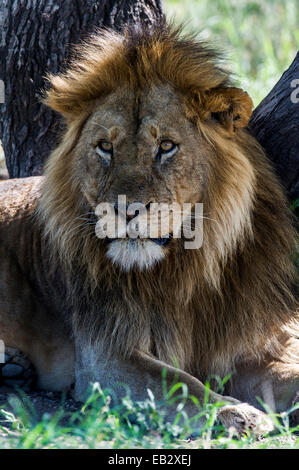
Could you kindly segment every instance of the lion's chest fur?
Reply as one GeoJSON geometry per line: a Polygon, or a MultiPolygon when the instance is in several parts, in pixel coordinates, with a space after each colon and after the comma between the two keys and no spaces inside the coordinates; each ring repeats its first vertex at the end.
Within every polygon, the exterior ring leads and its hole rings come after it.
{"type": "Polygon", "coordinates": [[[137,349],[148,353],[169,364],[175,365],[200,378],[205,378],[210,374],[225,375],[230,369],[233,363],[233,358],[242,352],[238,347],[239,341],[235,337],[235,350],[231,351],[228,346],[231,342],[228,336],[234,334],[221,326],[221,318],[219,323],[209,317],[205,303],[200,307],[196,294],[187,302],[179,301],[179,293],[162,284],[159,289],[155,289],[149,277],[146,295],[139,290],[140,284],[131,279],[129,289],[127,279],[120,278],[109,287],[103,283],[91,292],[82,288],[82,283],[77,276],[77,282],[72,282],[72,299],[73,323],[76,337],[86,338],[86,344],[93,344],[95,349],[102,350],[111,355],[123,358],[129,357],[137,349]]]}

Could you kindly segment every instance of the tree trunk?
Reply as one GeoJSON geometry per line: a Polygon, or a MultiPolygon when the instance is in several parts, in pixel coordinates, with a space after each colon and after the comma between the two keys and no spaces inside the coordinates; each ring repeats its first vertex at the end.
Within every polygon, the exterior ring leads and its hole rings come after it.
{"type": "Polygon", "coordinates": [[[283,184],[291,201],[299,198],[299,51],[293,62],[272,90],[254,111],[249,124],[253,134],[264,148],[273,163],[277,173],[283,184]]]}
{"type": "Polygon", "coordinates": [[[10,177],[21,177],[41,174],[44,162],[55,145],[59,134],[60,118],[39,102],[39,95],[45,84],[44,76],[47,72],[58,73],[68,57],[71,45],[79,42],[82,37],[93,30],[95,26],[106,26],[120,30],[124,24],[135,22],[152,23],[163,16],[161,0],[0,0],[0,79],[5,83],[5,104],[0,105],[0,135],[10,177]]]}

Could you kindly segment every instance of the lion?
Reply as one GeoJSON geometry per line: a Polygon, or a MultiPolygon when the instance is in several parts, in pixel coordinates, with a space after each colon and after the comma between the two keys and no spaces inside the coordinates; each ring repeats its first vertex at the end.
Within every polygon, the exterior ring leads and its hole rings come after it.
{"type": "MultiPolygon", "coordinates": [[[[266,155],[247,127],[254,106],[248,94],[234,85],[228,71],[221,65],[220,56],[207,43],[183,34],[180,28],[160,24],[151,28],[127,28],[125,32],[98,31],[78,47],[67,69],[57,76],[49,76],[50,85],[44,96],[45,103],[65,119],[65,127],[60,142],[47,161],[43,176],[1,182],[1,191],[1,251],[0,336],[7,347],[25,354],[36,370],[38,387],[50,390],[73,390],[75,399],[82,399],[90,383],[98,381],[102,387],[114,389],[116,400],[123,396],[126,383],[133,399],[143,400],[150,388],[158,400],[162,400],[162,371],[166,370],[167,385],[176,379],[188,386],[189,393],[202,403],[207,392],[204,384],[210,377],[231,375],[222,396],[210,390],[209,401],[223,403],[218,415],[222,423],[243,433],[248,428],[258,433],[272,429],[272,423],[263,410],[260,399],[277,413],[289,409],[299,388],[298,306],[294,288],[296,277],[291,257],[295,241],[295,234],[286,199],[266,155]],[[128,204],[141,204],[148,210],[153,203],[202,205],[203,241],[198,249],[185,249],[183,239],[161,231],[156,238],[96,237],[95,229],[100,219],[97,209],[101,203],[108,203],[114,208],[116,221],[123,216],[118,205],[118,195],[125,195],[128,204]]],[[[198,406],[190,398],[184,406],[189,416],[198,414],[198,406]]],[[[139,216],[134,212],[126,215],[125,225],[139,216]]],[[[169,420],[177,412],[169,406],[169,420]]]]}

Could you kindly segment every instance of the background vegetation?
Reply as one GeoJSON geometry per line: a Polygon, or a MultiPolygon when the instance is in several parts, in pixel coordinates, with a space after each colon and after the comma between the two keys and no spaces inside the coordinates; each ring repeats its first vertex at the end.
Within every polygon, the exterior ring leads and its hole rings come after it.
{"type": "Polygon", "coordinates": [[[261,0],[257,1],[245,0],[164,0],[164,7],[169,18],[173,17],[177,21],[185,21],[187,29],[198,32],[200,36],[208,39],[220,49],[225,51],[229,61],[230,68],[238,79],[239,83],[251,96],[256,106],[265,97],[294,59],[299,46],[299,4],[297,0],[261,0]]]}

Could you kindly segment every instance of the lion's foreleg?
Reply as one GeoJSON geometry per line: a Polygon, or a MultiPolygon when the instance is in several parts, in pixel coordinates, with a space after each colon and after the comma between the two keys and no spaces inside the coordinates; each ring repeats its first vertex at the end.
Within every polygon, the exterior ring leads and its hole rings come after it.
{"type": "MultiPolygon", "coordinates": [[[[174,383],[181,382],[187,385],[189,395],[196,397],[201,406],[207,396],[210,403],[222,402],[223,406],[219,413],[220,420],[227,426],[233,426],[241,433],[250,428],[259,434],[265,430],[270,430],[272,425],[267,420],[264,414],[247,404],[243,404],[231,397],[224,397],[206,389],[204,385],[198,379],[183,371],[175,368],[148,355],[138,351],[128,360],[113,358],[108,360],[104,353],[98,355],[90,346],[76,350],[76,380],[74,397],[79,400],[83,398],[90,383],[98,381],[103,389],[112,389],[118,401],[129,391],[132,399],[139,401],[145,400],[148,396],[147,390],[150,389],[154,395],[157,402],[163,402],[167,409],[167,418],[171,421],[177,414],[178,401],[171,405],[166,403],[162,383],[162,370],[166,381],[166,390],[169,390],[174,383]]],[[[183,408],[190,418],[199,416],[200,408],[189,397],[183,408]]],[[[201,426],[206,419],[200,416],[195,422],[197,427],[201,426]]],[[[178,390],[178,394],[183,392],[178,390]]]]}

